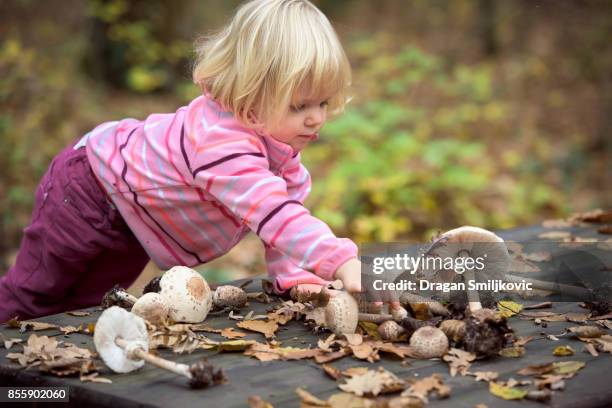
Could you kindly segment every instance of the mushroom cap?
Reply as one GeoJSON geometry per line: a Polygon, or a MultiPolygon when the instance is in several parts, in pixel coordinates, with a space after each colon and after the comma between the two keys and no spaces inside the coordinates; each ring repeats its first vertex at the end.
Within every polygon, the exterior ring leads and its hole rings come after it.
{"type": "Polygon", "coordinates": [[[224,285],[217,287],[213,294],[213,302],[216,307],[223,308],[228,306],[237,307],[239,308],[245,306],[247,300],[247,296],[246,292],[242,289],[238,287],[229,285],[224,285]]]}
{"type": "Polygon", "coordinates": [[[379,325],[377,330],[382,339],[388,341],[394,341],[398,339],[405,330],[399,324],[392,320],[388,320],[379,325]]]}
{"type": "Polygon", "coordinates": [[[407,311],[404,307],[400,306],[398,309],[390,308],[391,314],[393,318],[395,321],[399,321],[407,317],[408,316],[408,312],[407,311]]]}
{"type": "Polygon", "coordinates": [[[118,306],[112,306],[104,311],[98,319],[94,333],[94,344],[98,353],[109,368],[118,373],[125,373],[130,372],[142,367],[144,364],[144,360],[131,360],[128,356],[130,351],[136,346],[148,352],[148,335],[145,322],[142,318],[131,313],[118,306]],[[125,350],[117,345],[115,341],[118,336],[130,343],[130,348],[125,350]]]}
{"type": "Polygon", "coordinates": [[[331,298],[325,309],[325,314],[326,324],[328,328],[338,335],[355,333],[358,323],[359,314],[357,301],[347,292],[340,292],[331,298]]]}
{"type": "Polygon", "coordinates": [[[169,307],[164,297],[158,293],[152,292],[148,292],[139,298],[134,305],[131,310],[132,313],[145,319],[155,324],[161,323],[168,317],[169,307]]]}
{"type": "Polygon", "coordinates": [[[190,268],[183,266],[176,266],[165,272],[160,281],[160,293],[166,300],[169,306],[169,317],[176,322],[196,323],[201,322],[205,319],[212,306],[212,293],[208,284],[204,278],[196,271],[190,268]]]}
{"type": "Polygon", "coordinates": [[[433,358],[442,356],[448,349],[448,339],[442,330],[432,326],[425,326],[416,330],[412,335],[410,339],[410,345],[415,353],[417,355],[422,358],[433,358]]]}
{"type": "MultiPolygon", "coordinates": [[[[494,278],[497,279],[504,279],[509,267],[511,259],[503,239],[492,232],[478,227],[470,226],[463,226],[446,232],[434,239],[426,254],[444,258],[455,258],[460,257],[467,253],[474,259],[482,257],[484,266],[480,271],[478,268],[472,268],[477,278],[484,279],[494,278]]],[[[425,271],[425,275],[437,275],[439,271],[425,271]]],[[[450,277],[446,276],[441,280],[448,281],[450,277]]]]}

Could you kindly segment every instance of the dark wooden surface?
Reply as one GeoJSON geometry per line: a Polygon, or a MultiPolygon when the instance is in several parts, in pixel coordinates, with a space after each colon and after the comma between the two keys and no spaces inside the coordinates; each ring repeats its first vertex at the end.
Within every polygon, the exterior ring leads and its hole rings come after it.
{"type": "MultiPolygon", "coordinates": [[[[340,391],[335,382],[325,375],[317,364],[310,360],[261,362],[241,354],[200,350],[188,355],[174,355],[170,350],[161,350],[161,355],[178,362],[189,363],[206,356],[214,364],[223,368],[229,380],[226,384],[202,390],[191,390],[187,387],[185,379],[147,365],[143,369],[127,374],[114,374],[107,367],[99,374],[112,380],[113,384],[84,383],[75,378],[62,378],[42,374],[35,368],[26,371],[5,358],[7,351],[3,347],[0,351],[0,383],[4,386],[69,386],[71,403],[76,406],[142,407],[146,406],[173,407],[211,406],[216,407],[245,407],[249,395],[259,395],[277,407],[298,407],[300,403],[294,389],[301,386],[322,399],[340,391]]],[[[544,338],[527,343],[525,356],[518,358],[497,358],[475,362],[470,371],[498,371],[501,379],[522,378],[515,372],[529,365],[554,361],[573,360],[585,361],[586,365],[574,378],[566,381],[566,389],[553,394],[550,406],[579,407],[597,407],[612,406],[612,389],[610,385],[611,361],[609,353],[594,357],[586,352],[582,343],[576,339],[563,336],[558,343],[544,338]],[[571,345],[577,353],[570,357],[553,357],[552,350],[561,343],[571,345]]],[[[475,382],[473,377],[450,377],[447,364],[439,360],[410,360],[410,365],[402,365],[400,360],[385,357],[373,364],[347,357],[330,364],[341,369],[353,366],[384,367],[402,378],[422,378],[438,372],[452,389],[450,399],[438,400],[435,396],[430,399],[430,407],[472,407],[480,402],[492,407],[542,406],[542,404],[525,400],[519,402],[502,400],[490,394],[487,382],[475,382]]],[[[317,340],[328,334],[314,335],[300,322],[291,322],[277,331],[277,338],[284,346],[303,347],[316,347],[317,340]]],[[[547,328],[538,327],[531,321],[514,317],[509,321],[517,335],[541,337],[541,333],[557,334],[576,323],[550,322],[547,328]]],[[[60,325],[78,325],[96,320],[101,311],[91,308],[92,315],[85,317],[77,317],[66,314],[61,314],[35,319],[60,325]]],[[[526,242],[535,241],[538,234],[547,230],[537,226],[500,232],[501,236],[508,241],[526,242]]],[[[84,334],[61,335],[55,330],[45,330],[35,334],[52,336],[94,350],[92,337],[84,334]]],[[[576,302],[558,302],[551,311],[557,312],[584,312],[576,302]]],[[[223,315],[206,319],[207,323],[216,328],[235,326],[235,322],[223,315]]],[[[604,241],[608,236],[598,234],[595,228],[564,229],[582,237],[596,237],[604,241]]],[[[0,332],[8,338],[16,337],[27,339],[32,332],[21,333],[17,330],[1,326],[0,332]]],[[[271,306],[252,301],[247,309],[263,313],[271,306]]],[[[246,338],[264,342],[264,336],[251,332],[246,338]]],[[[260,291],[259,281],[255,281],[247,288],[252,291],[260,291]]],[[[215,334],[206,334],[212,339],[224,340],[215,334]]],[[[17,345],[7,352],[21,351],[21,346],[17,345]]]]}

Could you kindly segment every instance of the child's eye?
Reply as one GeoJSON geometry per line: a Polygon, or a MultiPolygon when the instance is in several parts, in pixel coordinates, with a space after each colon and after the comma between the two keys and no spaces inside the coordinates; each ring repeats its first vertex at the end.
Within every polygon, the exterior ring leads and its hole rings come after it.
{"type": "Polygon", "coordinates": [[[325,100],[327,101],[323,101],[320,106],[323,107],[323,106],[327,106],[329,105],[329,101],[325,100]]]}
{"type": "Polygon", "coordinates": [[[302,110],[303,108],[304,110],[305,105],[303,104],[301,105],[295,106],[291,106],[290,109],[294,112],[298,112],[302,110]]]}

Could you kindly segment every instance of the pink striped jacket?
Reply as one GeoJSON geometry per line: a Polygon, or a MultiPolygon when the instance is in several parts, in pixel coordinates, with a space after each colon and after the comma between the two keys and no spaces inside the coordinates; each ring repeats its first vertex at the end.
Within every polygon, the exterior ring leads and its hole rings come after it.
{"type": "Polygon", "coordinates": [[[246,128],[212,99],[203,95],[171,114],[152,114],[143,121],[132,119],[103,123],[84,136],[80,144],[85,144],[92,169],[103,187],[153,261],[161,268],[166,269],[176,265],[196,266],[225,254],[251,230],[263,240],[269,275],[273,278],[277,291],[281,292],[299,283],[314,283],[323,284],[332,279],[337,268],[348,260],[357,256],[357,247],[350,239],[336,237],[325,223],[311,215],[302,204],[310,191],[310,175],[300,161],[300,153],[267,135],[246,128]]]}

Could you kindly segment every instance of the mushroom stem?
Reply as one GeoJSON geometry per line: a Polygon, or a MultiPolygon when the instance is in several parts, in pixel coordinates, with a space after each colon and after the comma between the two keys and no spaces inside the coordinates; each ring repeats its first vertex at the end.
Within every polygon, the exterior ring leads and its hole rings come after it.
{"type": "Polygon", "coordinates": [[[124,289],[118,286],[115,286],[105,294],[101,302],[101,306],[104,308],[108,308],[111,306],[117,305],[126,308],[131,308],[136,302],[139,299],[129,293],[124,289]]]}
{"type": "MultiPolygon", "coordinates": [[[[183,364],[174,362],[153,355],[140,348],[139,346],[130,351],[128,357],[133,360],[143,360],[149,363],[165,370],[170,371],[176,374],[184,376],[191,380],[192,376],[190,372],[190,366],[183,364]]],[[[124,350],[129,346],[129,342],[122,338],[119,337],[115,339],[115,343],[124,350]]]]}
{"type": "Polygon", "coordinates": [[[586,299],[592,294],[588,289],[566,284],[561,284],[554,282],[543,281],[530,278],[520,277],[508,274],[505,277],[507,281],[519,283],[519,282],[524,281],[531,284],[534,289],[544,290],[559,293],[564,293],[579,298],[586,299]]]}
{"type": "MultiPolygon", "coordinates": [[[[466,292],[468,300],[469,306],[471,312],[482,309],[482,305],[480,299],[478,291],[472,290],[469,289],[469,282],[471,281],[476,282],[476,276],[474,270],[471,268],[466,268],[463,274],[463,279],[466,286],[466,292]]],[[[470,252],[466,250],[461,250],[458,255],[460,257],[467,258],[471,258],[470,252]]]]}
{"type": "Polygon", "coordinates": [[[413,319],[409,317],[394,318],[392,314],[388,314],[382,313],[378,314],[368,313],[359,313],[358,321],[369,322],[379,324],[383,323],[387,321],[392,321],[399,322],[405,319],[413,319]]]}
{"type": "MultiPolygon", "coordinates": [[[[466,289],[469,306],[471,312],[482,309],[482,305],[480,299],[478,291],[466,289]]],[[[466,269],[463,275],[465,284],[469,286],[469,281],[475,281],[475,275],[474,271],[470,269],[466,269]]]]}

